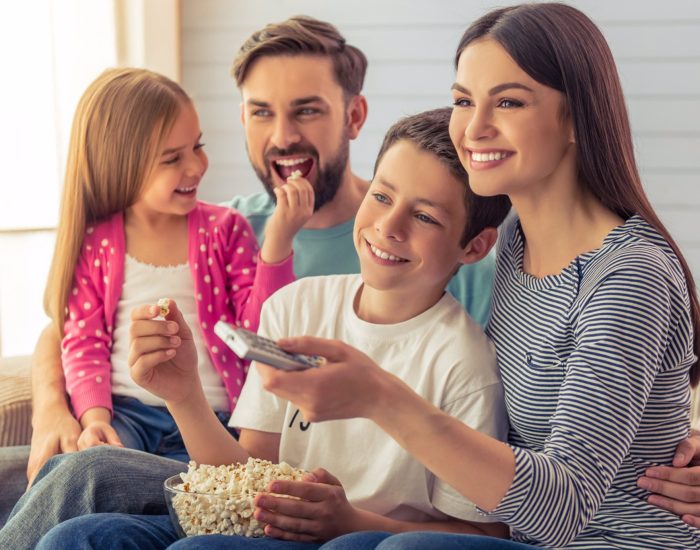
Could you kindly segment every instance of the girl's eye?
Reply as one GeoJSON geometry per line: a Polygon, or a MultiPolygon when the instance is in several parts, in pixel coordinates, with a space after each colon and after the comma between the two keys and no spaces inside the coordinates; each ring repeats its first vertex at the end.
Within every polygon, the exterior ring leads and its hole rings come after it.
{"type": "Polygon", "coordinates": [[[180,159],[181,158],[179,154],[172,157],[163,161],[163,164],[170,165],[176,164],[180,159]]]}
{"type": "Polygon", "coordinates": [[[200,143],[202,142],[195,144],[194,149],[195,151],[200,150],[205,146],[205,143],[200,143]]]}
{"type": "Polygon", "coordinates": [[[517,100],[507,99],[502,99],[498,104],[499,107],[506,108],[514,108],[521,107],[525,104],[517,100]]]}
{"type": "Polygon", "coordinates": [[[453,105],[457,107],[468,107],[472,106],[472,104],[471,100],[464,98],[458,98],[454,100],[453,101],[453,105]]]}

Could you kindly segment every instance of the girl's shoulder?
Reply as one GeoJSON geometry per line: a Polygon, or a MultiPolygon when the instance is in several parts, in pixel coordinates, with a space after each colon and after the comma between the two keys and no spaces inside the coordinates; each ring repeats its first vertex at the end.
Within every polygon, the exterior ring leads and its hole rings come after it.
{"type": "Polygon", "coordinates": [[[82,248],[84,253],[106,248],[111,249],[118,247],[123,239],[123,212],[118,212],[108,217],[98,221],[87,224],[84,235],[82,248]]]}

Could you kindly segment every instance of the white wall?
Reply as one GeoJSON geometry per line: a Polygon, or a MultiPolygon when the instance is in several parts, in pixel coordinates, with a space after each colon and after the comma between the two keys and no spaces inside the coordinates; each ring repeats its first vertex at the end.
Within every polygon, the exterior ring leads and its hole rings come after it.
{"type": "MultiPolygon", "coordinates": [[[[454,76],[452,58],[460,36],[470,22],[492,8],[509,3],[492,0],[426,0],[332,2],[325,0],[181,0],[183,85],[197,100],[211,164],[203,194],[207,200],[218,201],[260,189],[246,157],[238,113],[239,96],[229,72],[234,54],[247,36],[265,24],[298,14],[308,14],[334,23],[352,44],[362,48],[370,62],[364,91],[369,101],[369,119],[360,137],[352,146],[353,167],[358,174],[368,177],[384,131],[400,116],[449,103],[449,88],[454,76]]],[[[589,15],[602,29],[615,55],[629,106],[640,168],[649,194],[657,210],[681,246],[696,275],[700,279],[700,73],[700,3],[695,0],[668,0],[664,2],[642,2],[635,0],[581,0],[569,2],[589,15]]]]}

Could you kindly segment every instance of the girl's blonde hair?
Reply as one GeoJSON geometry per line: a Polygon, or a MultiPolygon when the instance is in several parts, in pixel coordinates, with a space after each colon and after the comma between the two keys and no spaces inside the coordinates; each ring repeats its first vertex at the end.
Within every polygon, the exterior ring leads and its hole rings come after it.
{"type": "Polygon", "coordinates": [[[44,307],[62,335],[69,293],[73,284],[74,274],[87,226],[128,208],[136,202],[158,159],[160,147],[173,125],[183,105],[190,103],[190,98],[178,84],[164,76],[144,69],[121,68],[106,70],[89,86],[79,101],[74,117],[71,133],[55,248],[44,296],[44,307]]]}

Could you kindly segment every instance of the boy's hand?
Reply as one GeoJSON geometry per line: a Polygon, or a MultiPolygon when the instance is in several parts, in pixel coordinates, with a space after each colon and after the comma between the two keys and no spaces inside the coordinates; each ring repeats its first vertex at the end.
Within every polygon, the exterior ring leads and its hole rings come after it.
{"type": "Polygon", "coordinates": [[[129,364],[132,378],[138,385],[167,401],[174,403],[182,401],[189,397],[192,391],[200,386],[197,368],[197,355],[191,331],[185,322],[175,302],[170,299],[168,316],[165,321],[152,319],[160,314],[160,307],[153,305],[144,305],[133,309],[131,315],[129,364]]]}
{"type": "Polygon", "coordinates": [[[276,199],[276,206],[275,210],[268,220],[265,230],[265,236],[261,252],[261,257],[264,262],[273,264],[281,262],[292,253],[292,239],[314,213],[314,191],[312,185],[305,179],[300,177],[294,178],[289,177],[284,185],[274,188],[276,199]]]}
{"type": "Polygon", "coordinates": [[[323,469],[318,469],[308,475],[306,481],[273,481],[269,487],[270,491],[278,494],[289,495],[297,498],[288,498],[267,494],[260,494],[255,499],[254,518],[268,524],[265,528],[265,534],[279,539],[304,542],[322,542],[359,529],[355,525],[358,520],[357,510],[348,502],[345,492],[339,480],[323,469]]]}
{"type": "Polygon", "coordinates": [[[115,430],[108,422],[101,421],[97,421],[88,425],[81,434],[77,442],[78,450],[82,450],[99,445],[109,445],[123,447],[123,445],[115,430]]]}
{"type": "Polygon", "coordinates": [[[673,467],[667,466],[658,466],[647,469],[646,475],[640,478],[637,483],[639,487],[654,493],[647,498],[649,503],[669,511],[681,517],[684,522],[695,527],[700,527],[700,432],[693,430],[690,436],[678,445],[673,461],[673,467]]]}

